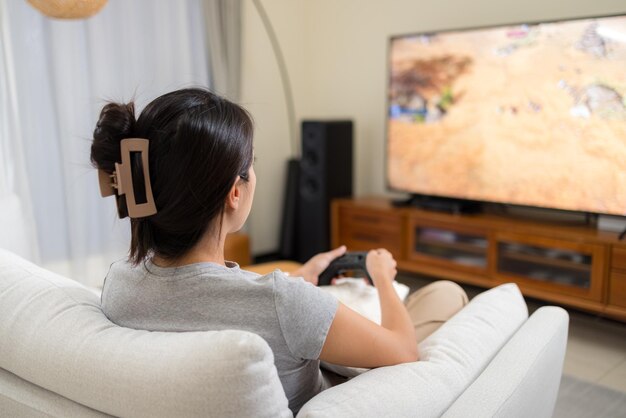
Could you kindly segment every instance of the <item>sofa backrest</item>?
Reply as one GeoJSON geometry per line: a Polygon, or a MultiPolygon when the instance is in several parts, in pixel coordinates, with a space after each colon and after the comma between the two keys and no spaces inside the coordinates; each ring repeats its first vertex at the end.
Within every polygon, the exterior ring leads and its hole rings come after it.
{"type": "MultiPolygon", "coordinates": [[[[272,351],[264,340],[255,334],[239,331],[168,333],[126,329],[114,325],[102,314],[98,297],[80,284],[40,268],[5,250],[0,250],[0,368],[5,370],[3,381],[25,381],[43,390],[38,402],[47,395],[54,394],[94,410],[117,416],[152,417],[185,416],[211,416],[228,417],[251,416],[286,417],[292,416],[274,365],[272,351]]],[[[28,408],[23,391],[16,395],[16,384],[11,387],[0,385],[0,408],[28,408]]]]}

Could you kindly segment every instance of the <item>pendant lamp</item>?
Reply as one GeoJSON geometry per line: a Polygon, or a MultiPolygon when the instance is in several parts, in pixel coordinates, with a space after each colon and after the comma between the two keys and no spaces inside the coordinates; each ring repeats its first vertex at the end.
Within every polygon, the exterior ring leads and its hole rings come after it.
{"type": "Polygon", "coordinates": [[[101,10],[107,2],[107,0],[27,0],[31,5],[46,16],[61,19],[80,19],[87,18],[95,14],[101,10]]]}

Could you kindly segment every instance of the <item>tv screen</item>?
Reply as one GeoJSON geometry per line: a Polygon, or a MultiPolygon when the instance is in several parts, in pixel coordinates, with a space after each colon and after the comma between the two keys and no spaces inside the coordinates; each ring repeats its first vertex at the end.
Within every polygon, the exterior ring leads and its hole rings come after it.
{"type": "Polygon", "coordinates": [[[394,37],[390,40],[387,133],[387,181],[390,188],[418,194],[626,216],[626,15],[545,23],[440,32],[394,37]]]}

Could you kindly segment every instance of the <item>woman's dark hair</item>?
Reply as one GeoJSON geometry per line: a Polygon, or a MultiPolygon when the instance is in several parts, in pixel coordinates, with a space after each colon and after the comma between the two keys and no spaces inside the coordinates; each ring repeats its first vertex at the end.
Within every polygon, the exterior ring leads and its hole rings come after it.
{"type": "MultiPolygon", "coordinates": [[[[248,173],[253,161],[253,123],[246,109],[204,89],[193,88],[179,90],[160,96],[147,105],[136,121],[133,103],[124,104],[108,103],[102,110],[94,132],[91,150],[91,162],[96,168],[112,173],[115,169],[115,162],[121,162],[120,140],[127,138],[145,138],[149,140],[149,165],[150,177],[157,213],[149,217],[131,219],[132,234],[129,258],[135,266],[151,254],[167,259],[177,259],[193,248],[217,218],[220,226],[226,198],[238,176],[244,181],[248,181],[248,173]]],[[[141,201],[141,194],[145,197],[140,158],[132,159],[132,177],[137,200],[141,201]]],[[[125,201],[122,194],[117,200],[119,213],[126,214],[125,201]]]]}

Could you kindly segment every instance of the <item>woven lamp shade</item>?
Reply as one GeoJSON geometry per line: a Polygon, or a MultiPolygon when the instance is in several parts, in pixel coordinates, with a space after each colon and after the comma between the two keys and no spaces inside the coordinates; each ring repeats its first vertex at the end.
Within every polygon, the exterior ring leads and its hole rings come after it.
{"type": "Polygon", "coordinates": [[[90,17],[102,9],[108,0],[27,0],[31,5],[45,15],[50,17],[62,19],[78,19],[90,17]]]}

